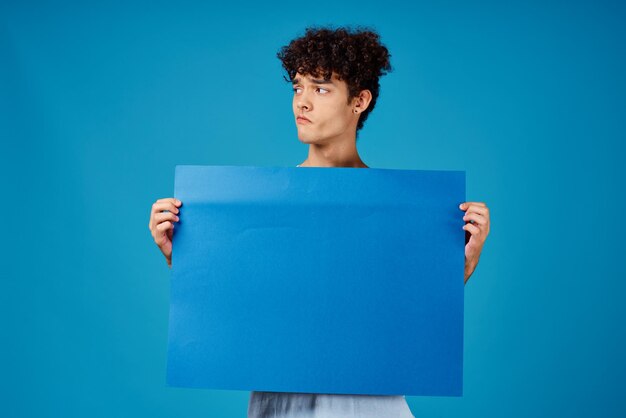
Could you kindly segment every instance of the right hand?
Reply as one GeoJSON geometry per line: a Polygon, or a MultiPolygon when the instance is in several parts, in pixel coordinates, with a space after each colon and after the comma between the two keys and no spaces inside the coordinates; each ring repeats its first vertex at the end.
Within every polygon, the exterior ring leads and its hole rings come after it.
{"type": "Polygon", "coordinates": [[[175,198],[165,198],[163,199],[158,199],[152,206],[149,224],[149,228],[151,232],[155,242],[165,257],[168,264],[171,268],[172,246],[172,240],[174,223],[179,221],[179,208],[183,203],[175,198]]]}

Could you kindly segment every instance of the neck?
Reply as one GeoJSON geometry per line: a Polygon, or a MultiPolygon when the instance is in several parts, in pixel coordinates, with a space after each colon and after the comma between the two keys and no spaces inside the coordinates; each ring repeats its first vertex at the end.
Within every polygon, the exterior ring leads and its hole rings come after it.
{"type": "Polygon", "coordinates": [[[310,144],[307,159],[299,165],[302,167],[343,167],[364,168],[368,167],[361,159],[356,148],[356,142],[354,138],[350,141],[345,141],[322,144],[310,144]]]}

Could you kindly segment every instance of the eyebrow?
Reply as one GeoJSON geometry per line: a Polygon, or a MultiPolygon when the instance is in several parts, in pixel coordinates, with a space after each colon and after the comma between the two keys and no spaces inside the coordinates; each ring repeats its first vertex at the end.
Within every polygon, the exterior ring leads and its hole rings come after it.
{"type": "MultiPolygon", "coordinates": [[[[314,84],[335,84],[331,81],[333,80],[317,79],[312,79],[311,77],[310,81],[314,84]]],[[[293,79],[292,84],[296,84],[301,82],[300,78],[296,77],[298,78],[293,79]]]]}

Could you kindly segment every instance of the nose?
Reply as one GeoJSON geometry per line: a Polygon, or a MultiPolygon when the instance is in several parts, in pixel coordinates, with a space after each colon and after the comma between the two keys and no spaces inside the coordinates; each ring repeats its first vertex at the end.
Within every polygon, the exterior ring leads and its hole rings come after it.
{"type": "Polygon", "coordinates": [[[306,90],[304,90],[297,96],[296,97],[296,105],[299,111],[310,111],[312,106],[307,93],[306,94],[306,90]]]}

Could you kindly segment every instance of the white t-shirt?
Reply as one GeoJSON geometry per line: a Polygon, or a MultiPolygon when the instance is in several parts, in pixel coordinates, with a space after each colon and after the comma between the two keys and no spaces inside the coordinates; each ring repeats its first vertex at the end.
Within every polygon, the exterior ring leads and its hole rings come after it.
{"type": "Polygon", "coordinates": [[[345,395],[271,392],[259,392],[253,391],[250,395],[248,410],[248,418],[393,418],[414,418],[404,396],[345,395]]]}

